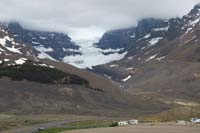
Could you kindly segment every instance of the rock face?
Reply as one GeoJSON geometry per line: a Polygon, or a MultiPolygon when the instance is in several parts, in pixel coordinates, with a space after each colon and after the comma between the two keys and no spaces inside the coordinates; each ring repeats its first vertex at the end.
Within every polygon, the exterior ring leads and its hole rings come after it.
{"type": "Polygon", "coordinates": [[[96,44],[100,47],[109,47],[124,48],[128,53],[124,59],[104,65],[94,67],[93,71],[101,74],[120,83],[122,88],[135,94],[139,93],[139,94],[152,97],[158,96],[161,101],[172,103],[178,99],[183,101],[183,103],[199,103],[198,99],[200,92],[198,85],[200,83],[199,76],[200,70],[199,72],[200,50],[200,6],[198,3],[191,12],[181,18],[174,18],[167,20],[169,21],[150,19],[140,21],[137,27],[128,29],[124,29],[116,31],[112,31],[105,34],[100,43],[96,44]],[[118,40],[128,40],[122,45],[114,42],[121,42],[118,40]],[[114,35],[116,34],[121,36],[116,37],[114,35]]]}
{"type": "Polygon", "coordinates": [[[27,44],[32,46],[35,50],[39,59],[43,59],[45,58],[53,60],[62,61],[68,64],[70,64],[82,69],[89,68],[91,68],[96,65],[108,63],[114,60],[118,60],[123,58],[125,54],[126,53],[119,53],[117,52],[122,52],[121,49],[114,50],[112,49],[104,49],[98,48],[93,45],[95,42],[99,40],[99,38],[94,38],[87,40],[74,40],[72,41],[70,37],[67,35],[63,33],[50,32],[36,31],[24,29],[19,23],[15,23],[13,22],[7,24],[7,28],[9,32],[15,40],[18,43],[27,44]],[[100,58],[99,62],[94,62],[99,59],[100,58]]]}
{"type": "Polygon", "coordinates": [[[79,50],[79,46],[75,45],[67,35],[62,33],[50,32],[35,31],[31,30],[27,30],[22,27],[17,23],[12,22],[14,23],[8,23],[8,30],[13,37],[16,41],[16,42],[21,43],[32,45],[38,52],[38,57],[41,58],[48,58],[58,60],[62,60],[65,56],[70,55],[78,55],[80,54],[79,50]]]}
{"type": "Polygon", "coordinates": [[[27,60],[31,60],[36,61],[38,60],[36,56],[37,54],[36,50],[29,45],[27,45],[24,43],[18,43],[14,38],[8,31],[7,25],[2,23],[0,25],[0,64],[3,65],[9,65],[22,64],[26,62],[27,60]]]}
{"type": "Polygon", "coordinates": [[[135,45],[139,43],[144,42],[146,39],[160,37],[166,34],[167,31],[169,27],[169,23],[166,21],[150,18],[148,19],[144,19],[139,22],[137,26],[138,27],[134,27],[127,29],[116,30],[105,33],[100,41],[96,45],[101,48],[104,49],[113,48],[111,49],[123,48],[125,51],[129,49],[135,45]]]}
{"type": "Polygon", "coordinates": [[[192,9],[190,13],[186,15],[181,18],[174,18],[167,20],[163,20],[151,18],[144,19],[138,22],[138,25],[135,27],[110,31],[104,34],[101,40],[95,45],[98,47],[104,49],[110,49],[108,48],[116,49],[120,48],[124,51],[129,51],[131,50],[130,54],[137,54],[135,53],[139,51],[139,49],[145,49],[146,46],[152,46],[164,40],[171,41],[175,39],[179,36],[186,32],[187,32],[193,28],[195,24],[199,21],[199,4],[192,9]]]}

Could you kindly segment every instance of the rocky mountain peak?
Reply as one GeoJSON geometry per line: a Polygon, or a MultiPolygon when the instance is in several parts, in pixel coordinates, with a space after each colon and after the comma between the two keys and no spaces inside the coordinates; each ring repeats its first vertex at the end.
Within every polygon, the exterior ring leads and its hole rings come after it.
{"type": "Polygon", "coordinates": [[[193,15],[198,16],[200,15],[200,3],[195,6],[194,7],[190,12],[189,15],[193,15]]]}
{"type": "Polygon", "coordinates": [[[4,64],[8,65],[21,64],[25,63],[28,60],[32,60],[36,61],[37,59],[36,55],[36,51],[29,45],[22,43],[23,44],[16,42],[16,41],[12,35],[8,30],[8,28],[6,24],[5,23],[1,23],[0,26],[0,63],[1,65],[4,64]]]}

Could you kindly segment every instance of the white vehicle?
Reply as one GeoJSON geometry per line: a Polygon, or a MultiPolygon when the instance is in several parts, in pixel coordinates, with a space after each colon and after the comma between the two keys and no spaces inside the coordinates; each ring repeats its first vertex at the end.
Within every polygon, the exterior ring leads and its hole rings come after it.
{"type": "Polygon", "coordinates": [[[192,118],[191,121],[193,124],[200,124],[200,118],[192,118]]]}
{"type": "Polygon", "coordinates": [[[127,122],[131,125],[136,125],[140,122],[137,120],[130,120],[127,122]]]}
{"type": "Polygon", "coordinates": [[[129,125],[128,121],[120,121],[119,123],[118,121],[118,126],[125,126],[129,125]]]}
{"type": "Polygon", "coordinates": [[[44,128],[43,127],[39,127],[38,130],[39,131],[44,131],[44,128]]]}

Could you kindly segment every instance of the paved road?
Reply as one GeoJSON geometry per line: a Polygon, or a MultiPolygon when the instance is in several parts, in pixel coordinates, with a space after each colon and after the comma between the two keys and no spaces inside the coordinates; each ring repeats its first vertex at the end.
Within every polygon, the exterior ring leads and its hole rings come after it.
{"type": "Polygon", "coordinates": [[[46,129],[47,128],[57,127],[61,127],[63,124],[72,122],[76,122],[74,119],[73,121],[67,120],[63,120],[65,121],[60,121],[50,122],[43,124],[38,124],[33,126],[20,128],[19,129],[15,129],[6,131],[1,131],[0,133],[35,133],[39,127],[42,127],[46,129]]]}
{"type": "Polygon", "coordinates": [[[89,119],[83,118],[85,119],[70,120],[57,121],[45,123],[46,124],[39,124],[27,127],[26,127],[15,129],[10,130],[6,131],[0,131],[0,133],[35,133],[39,127],[42,127],[46,129],[50,128],[59,127],[63,127],[63,124],[74,122],[82,121],[85,120],[83,121],[90,120],[105,120],[105,118],[87,118],[89,119]]]}

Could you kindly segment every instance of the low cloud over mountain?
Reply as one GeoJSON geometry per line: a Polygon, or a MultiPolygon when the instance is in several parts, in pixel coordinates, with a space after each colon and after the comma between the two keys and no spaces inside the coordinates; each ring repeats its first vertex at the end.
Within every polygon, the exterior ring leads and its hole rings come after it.
{"type": "Polygon", "coordinates": [[[1,0],[0,7],[1,10],[0,15],[0,19],[6,21],[20,21],[26,27],[34,29],[47,30],[61,31],[69,34],[77,38],[81,36],[89,37],[93,35],[97,36],[101,35],[104,31],[117,28],[122,28],[132,26],[137,24],[138,20],[147,17],[151,17],[162,18],[166,19],[172,17],[181,16],[187,13],[199,0],[167,0],[163,1],[159,0],[148,0],[150,1],[142,0],[91,0],[56,0],[58,1],[52,0],[1,0]],[[90,31],[92,31],[92,35],[91,34],[90,31]],[[80,32],[85,34],[80,34],[80,32]]]}

